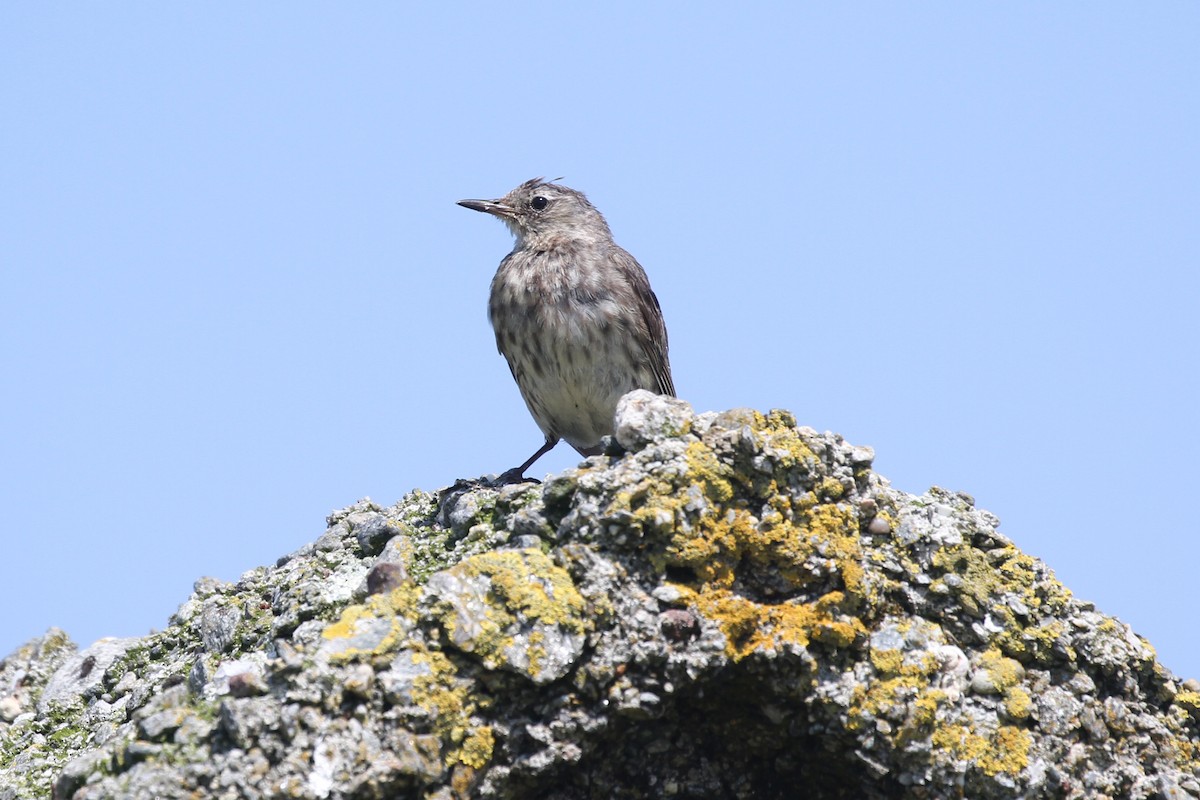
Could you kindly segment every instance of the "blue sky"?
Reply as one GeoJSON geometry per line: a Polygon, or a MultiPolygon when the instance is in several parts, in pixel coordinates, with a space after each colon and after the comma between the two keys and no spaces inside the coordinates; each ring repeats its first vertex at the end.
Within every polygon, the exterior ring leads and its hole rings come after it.
{"type": "MultiPolygon", "coordinates": [[[[488,281],[512,240],[500,223],[454,205],[462,197],[497,197],[530,176],[563,176],[605,212],[618,240],[646,267],[666,313],[676,387],[699,410],[786,407],[803,423],[877,449],[877,470],[906,492],[938,485],[971,493],[1021,548],[1046,560],[1073,592],[1135,626],[1176,673],[1200,677],[1200,643],[1195,635],[1200,544],[1191,512],[1199,487],[1197,400],[1200,277],[1200,4],[994,3],[595,4],[5,4],[0,12],[1,449],[0,654],[56,624],[81,642],[160,628],[202,574],[231,580],[316,538],[328,512],[368,495],[378,502],[516,465],[541,443],[485,322],[488,281]]],[[[577,459],[562,445],[533,474],[566,469],[577,459]]]]}

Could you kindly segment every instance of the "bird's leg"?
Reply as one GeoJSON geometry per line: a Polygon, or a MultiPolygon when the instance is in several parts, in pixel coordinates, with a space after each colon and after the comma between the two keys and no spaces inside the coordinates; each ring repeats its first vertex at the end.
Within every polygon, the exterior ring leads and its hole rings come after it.
{"type": "Polygon", "coordinates": [[[541,483],[538,480],[524,477],[524,472],[542,456],[551,450],[558,443],[557,439],[552,440],[548,439],[543,446],[521,465],[510,469],[501,474],[496,481],[496,485],[504,485],[526,482],[541,483]]]}

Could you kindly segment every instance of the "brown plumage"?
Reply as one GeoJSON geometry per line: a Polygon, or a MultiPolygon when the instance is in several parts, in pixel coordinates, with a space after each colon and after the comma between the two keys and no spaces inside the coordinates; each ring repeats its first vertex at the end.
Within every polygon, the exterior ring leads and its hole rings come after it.
{"type": "Polygon", "coordinates": [[[674,396],[668,356],[668,338],[659,303],[640,264],[616,243],[605,220],[580,191],[534,178],[497,200],[462,200],[459,205],[499,217],[517,237],[513,250],[502,261],[492,281],[488,312],[500,353],[504,355],[529,409],[547,442],[523,464],[505,472],[500,479],[506,482],[524,481],[523,472],[563,438],[584,456],[599,453],[601,437],[612,434],[615,406],[621,395],[638,388],[674,396]]]}

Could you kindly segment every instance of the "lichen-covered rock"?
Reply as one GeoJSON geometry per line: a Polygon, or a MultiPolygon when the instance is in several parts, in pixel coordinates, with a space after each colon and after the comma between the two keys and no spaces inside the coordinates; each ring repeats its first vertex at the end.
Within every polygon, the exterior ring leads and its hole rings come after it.
{"type": "Polygon", "coordinates": [[[1043,564],[1021,552],[967,496],[934,488],[920,498],[896,491],[870,470],[872,451],[798,426],[787,412],[696,414],[683,402],[635,392],[618,407],[617,436],[607,452],[543,484],[500,487],[465,481],[436,496],[415,492],[388,509],[364,501],[331,516],[325,535],[273,567],[249,571],[234,585],[203,579],[164,631],[139,640],[103,641],[80,653],[56,630],[0,661],[0,798],[488,798],[1200,798],[1200,684],[1176,681],[1128,626],[1073,598],[1043,564]]]}

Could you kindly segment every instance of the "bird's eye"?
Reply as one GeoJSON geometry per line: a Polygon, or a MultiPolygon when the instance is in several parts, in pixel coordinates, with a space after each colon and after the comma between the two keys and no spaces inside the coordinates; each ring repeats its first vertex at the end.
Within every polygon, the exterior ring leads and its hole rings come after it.
{"type": "Polygon", "coordinates": [[[531,207],[536,210],[544,210],[548,204],[547,198],[540,196],[535,196],[530,203],[531,207]]]}

